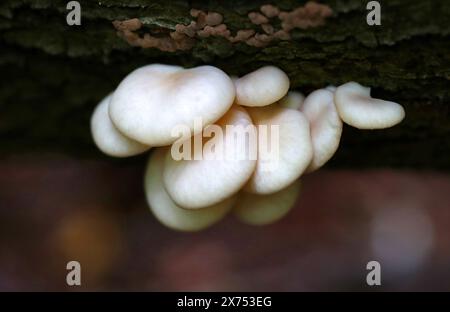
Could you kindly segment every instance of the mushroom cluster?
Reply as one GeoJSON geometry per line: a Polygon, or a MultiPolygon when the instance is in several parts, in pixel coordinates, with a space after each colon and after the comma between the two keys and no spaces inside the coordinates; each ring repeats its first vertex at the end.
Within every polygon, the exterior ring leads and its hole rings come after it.
{"type": "Polygon", "coordinates": [[[371,98],[370,89],[351,81],[338,87],[330,86],[313,92],[306,97],[299,92],[289,90],[290,84],[288,76],[278,67],[265,66],[241,77],[230,77],[220,69],[210,66],[203,66],[187,69],[177,66],[154,64],[137,69],[124,78],[115,91],[98,104],[91,118],[91,130],[94,141],[100,150],[111,156],[126,157],[152,150],[145,173],[144,184],[147,201],[154,216],[167,227],[182,231],[198,231],[215,223],[231,212],[244,223],[255,225],[269,224],[284,217],[294,205],[300,193],[300,177],[321,167],[334,155],[338,148],[344,123],[360,129],[380,129],[394,126],[405,117],[404,108],[397,103],[371,98]],[[216,157],[224,151],[233,151],[225,157],[216,157]]]}

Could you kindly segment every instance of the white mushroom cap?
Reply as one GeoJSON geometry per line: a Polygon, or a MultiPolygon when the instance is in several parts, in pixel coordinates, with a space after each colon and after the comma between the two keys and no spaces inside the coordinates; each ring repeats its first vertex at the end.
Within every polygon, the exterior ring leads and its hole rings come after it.
{"type": "Polygon", "coordinates": [[[282,98],[288,91],[290,83],[287,75],[279,68],[272,66],[265,66],[246,75],[240,78],[235,81],[236,91],[236,103],[240,105],[253,107],[254,106],[265,106],[274,103],[282,98]]]}
{"type": "Polygon", "coordinates": [[[310,127],[313,150],[313,158],[308,168],[308,171],[312,171],[317,169],[326,163],[335,153],[339,145],[343,127],[342,122],[337,112],[334,102],[334,93],[326,89],[320,89],[313,92],[307,96],[300,110],[306,117],[310,123],[310,127]]]}
{"type": "Polygon", "coordinates": [[[235,201],[236,197],[231,197],[213,206],[197,210],[192,210],[184,209],[176,205],[167,193],[163,184],[163,166],[167,148],[157,148],[150,156],[145,174],[145,190],[147,201],[153,214],[161,223],[170,228],[181,231],[198,231],[206,228],[222,219],[232,207],[235,201]]]}
{"type": "Polygon", "coordinates": [[[286,187],[300,177],[311,161],[313,152],[308,121],[300,111],[281,107],[275,105],[265,107],[249,108],[248,111],[252,119],[258,130],[258,159],[255,172],[246,185],[244,189],[248,192],[262,194],[267,194],[276,192],[286,187]],[[265,140],[262,139],[267,132],[270,136],[265,140]],[[276,129],[271,126],[277,127],[278,131],[278,141],[276,135],[276,129]],[[278,146],[278,154],[275,152],[278,146]]]}
{"type": "Polygon", "coordinates": [[[110,100],[112,95],[110,94],[99,103],[95,109],[91,118],[91,132],[95,143],[101,151],[108,155],[118,157],[124,157],[136,155],[147,151],[150,147],[142,144],[125,136],[115,127],[110,118],[108,112],[110,100]]]}
{"type": "Polygon", "coordinates": [[[335,93],[335,102],[339,115],[344,122],[354,127],[361,129],[381,129],[390,127],[395,125],[402,121],[405,116],[405,112],[402,106],[394,102],[375,99],[370,96],[370,88],[366,88],[355,82],[349,82],[338,87],[335,93]]]}
{"type": "MultiPolygon", "coordinates": [[[[164,171],[164,183],[167,191],[172,199],[180,206],[184,208],[193,209],[201,208],[218,203],[238,192],[241,187],[245,184],[255,170],[256,162],[256,146],[255,147],[255,158],[249,157],[246,152],[246,148],[252,148],[247,144],[245,136],[237,136],[237,140],[235,143],[226,128],[228,126],[238,127],[236,126],[248,127],[254,132],[256,137],[256,131],[248,114],[242,107],[234,106],[216,124],[205,128],[205,132],[213,127],[217,127],[223,132],[223,138],[215,140],[215,149],[216,153],[204,147],[212,140],[219,137],[215,136],[209,140],[203,139],[203,159],[199,160],[174,160],[170,152],[167,154],[164,171]],[[219,151],[231,151],[236,150],[234,157],[225,156],[219,151]]],[[[256,145],[256,139],[254,141],[256,145]]]]}
{"type": "Polygon", "coordinates": [[[202,66],[190,69],[186,69],[176,66],[154,64],[139,68],[128,75],[119,85],[112,98],[110,106],[110,115],[112,120],[121,132],[138,141],[153,146],[169,145],[178,138],[171,135],[171,131],[175,126],[186,125],[193,131],[195,118],[201,118],[205,125],[211,124],[225,114],[233,103],[235,95],[234,85],[230,78],[220,69],[210,66],[202,66]]]}
{"type": "Polygon", "coordinates": [[[235,207],[233,209],[235,216],[242,222],[252,225],[265,225],[277,221],[286,215],[294,205],[299,195],[301,187],[300,179],[297,179],[296,181],[287,187],[275,193],[266,195],[256,194],[241,192],[238,196],[235,207]]]}
{"type": "Polygon", "coordinates": [[[301,92],[291,91],[288,94],[279,101],[279,104],[283,107],[294,109],[299,109],[304,101],[305,97],[301,92]]]}

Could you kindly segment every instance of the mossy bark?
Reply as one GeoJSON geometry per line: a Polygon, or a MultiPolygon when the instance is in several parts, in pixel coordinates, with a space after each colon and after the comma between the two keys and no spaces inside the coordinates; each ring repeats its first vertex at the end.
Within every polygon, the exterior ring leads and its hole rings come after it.
{"type": "Polygon", "coordinates": [[[3,156],[19,152],[48,151],[62,151],[78,156],[100,157],[90,137],[89,118],[96,103],[113,89],[128,72],[142,65],[157,62],[193,66],[201,64],[212,64],[231,74],[240,75],[266,64],[276,65],[287,72],[291,80],[291,87],[306,92],[331,84],[336,85],[353,80],[372,87],[374,95],[401,103],[406,109],[407,117],[401,125],[383,131],[361,131],[345,127],[340,150],[331,162],[332,166],[362,167],[383,166],[434,168],[450,168],[450,124],[449,120],[450,80],[450,1],[396,0],[380,1],[382,10],[382,26],[368,26],[366,22],[366,1],[352,0],[321,1],[333,9],[334,15],[321,27],[292,31],[292,40],[275,42],[264,48],[254,48],[243,43],[233,44],[220,37],[198,39],[191,50],[171,53],[152,49],[132,48],[117,35],[111,21],[140,17],[146,31],[170,31],[179,23],[187,24],[193,19],[189,14],[190,7],[222,13],[226,25],[233,33],[240,29],[261,29],[256,25],[251,24],[247,16],[249,11],[257,11],[261,4],[272,3],[287,11],[301,5],[306,1],[218,1],[118,0],[80,1],[82,8],[82,26],[70,26],[66,24],[66,1],[34,0],[4,1],[0,4],[0,80],[0,150],[3,156]]]}

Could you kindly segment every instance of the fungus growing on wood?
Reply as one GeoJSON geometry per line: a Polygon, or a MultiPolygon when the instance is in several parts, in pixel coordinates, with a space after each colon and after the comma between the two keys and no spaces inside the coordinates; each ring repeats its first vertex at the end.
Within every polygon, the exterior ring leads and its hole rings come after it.
{"type": "Polygon", "coordinates": [[[157,148],[153,152],[148,161],[147,168],[145,172],[144,187],[147,201],[151,211],[160,222],[170,228],[181,231],[198,231],[208,227],[222,219],[232,207],[236,198],[232,197],[228,198],[223,201],[212,206],[201,209],[194,210],[184,209],[178,206],[170,197],[167,193],[163,184],[163,170],[164,160],[167,152],[167,148],[157,148]]]}
{"type": "Polygon", "coordinates": [[[255,172],[245,186],[244,191],[260,194],[268,194],[276,192],[286,187],[301,176],[311,161],[313,153],[308,120],[297,110],[272,105],[265,107],[258,107],[248,108],[248,111],[254,123],[258,128],[258,159],[255,172]],[[263,136],[261,125],[266,126],[265,130],[269,133],[263,136]],[[270,142],[263,142],[262,137],[266,137],[270,142]]]}
{"type": "Polygon", "coordinates": [[[226,113],[233,103],[235,94],[233,82],[225,73],[216,67],[204,66],[188,69],[177,66],[154,64],[139,68],[128,75],[118,86],[111,100],[109,111],[112,120],[120,131],[139,142],[152,146],[160,146],[169,145],[178,138],[172,135],[173,128],[178,125],[188,125],[193,131],[194,119],[201,118],[205,125],[215,122],[226,113]]]}
{"type": "Polygon", "coordinates": [[[282,98],[279,102],[279,106],[280,105],[287,108],[296,109],[300,109],[300,108],[303,103],[305,99],[305,97],[302,93],[295,91],[289,91],[287,95],[282,98]]]}
{"type": "Polygon", "coordinates": [[[136,155],[144,152],[150,149],[150,147],[127,137],[120,132],[111,121],[108,110],[109,110],[109,104],[112,96],[111,94],[106,97],[98,104],[93,113],[91,119],[91,133],[96,146],[103,152],[108,155],[116,157],[126,157],[136,155]]]}
{"type": "Polygon", "coordinates": [[[287,75],[279,68],[272,66],[264,66],[240,78],[235,81],[236,91],[236,103],[245,106],[265,106],[274,103],[282,98],[288,91],[290,83],[287,75]]]}
{"type": "Polygon", "coordinates": [[[319,89],[308,95],[300,107],[300,111],[304,114],[310,123],[310,127],[313,150],[313,157],[307,171],[312,171],[317,169],[324,165],[334,154],[338,148],[342,132],[342,122],[337,112],[334,102],[334,92],[324,89],[319,89]]]}
{"type": "Polygon", "coordinates": [[[366,88],[355,82],[349,82],[338,87],[335,92],[335,102],[339,115],[345,123],[360,129],[381,129],[391,127],[401,122],[405,116],[405,112],[402,106],[397,103],[373,98],[370,95],[370,88],[366,88]]]}
{"type": "MultiPolygon", "coordinates": [[[[342,131],[342,121],[361,129],[378,129],[392,126],[403,120],[405,113],[403,107],[396,103],[372,98],[368,89],[353,81],[337,87],[330,86],[314,91],[305,98],[302,93],[295,91],[288,92],[290,82],[286,74],[275,66],[266,66],[241,77],[230,77],[219,69],[211,66],[203,66],[187,69],[177,66],[153,64],[135,70],[122,81],[114,92],[101,101],[94,111],[91,120],[91,130],[95,142],[102,151],[113,156],[124,157],[141,153],[153,147],[158,147],[150,158],[145,175],[145,189],[148,203],[155,217],[168,227],[183,231],[195,231],[205,228],[221,219],[237,201],[234,212],[241,221],[257,225],[267,224],[278,220],[289,211],[298,195],[301,174],[321,168],[337,151],[342,131]]],[[[118,25],[123,28],[140,26],[135,21],[118,25]]],[[[205,29],[224,28],[219,24],[205,29]]],[[[257,33],[253,38],[265,39],[257,33]]],[[[192,13],[200,16],[207,17],[198,12],[192,13]]]]}
{"type": "Polygon", "coordinates": [[[191,209],[197,209],[216,204],[237,193],[247,181],[255,170],[256,158],[248,157],[246,139],[244,132],[234,131],[230,132],[225,129],[229,127],[235,130],[248,127],[253,128],[252,121],[246,111],[238,106],[233,106],[216,124],[205,128],[204,132],[215,136],[203,144],[201,159],[189,159],[175,160],[171,153],[167,154],[164,170],[164,182],[167,192],[180,207],[191,209]],[[235,141],[234,134],[238,134],[235,141]]]}

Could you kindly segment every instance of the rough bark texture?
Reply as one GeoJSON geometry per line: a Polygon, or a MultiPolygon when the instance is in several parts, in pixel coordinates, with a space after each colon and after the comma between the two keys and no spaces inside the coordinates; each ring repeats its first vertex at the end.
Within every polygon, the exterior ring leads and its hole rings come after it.
{"type": "MultiPolygon", "coordinates": [[[[197,39],[193,49],[186,51],[169,52],[131,47],[116,34],[112,21],[139,17],[147,31],[157,32],[173,30],[177,23],[188,24],[192,19],[189,13],[190,8],[219,12],[232,33],[245,28],[261,29],[249,21],[246,14],[271,1],[157,1],[131,0],[80,1],[82,8],[82,26],[70,26],[66,24],[66,1],[3,1],[0,5],[0,80],[0,150],[2,154],[36,151],[63,151],[78,156],[100,157],[89,135],[89,117],[94,107],[101,98],[113,90],[120,80],[133,69],[145,64],[157,62],[192,66],[211,63],[230,74],[240,75],[266,64],[275,64],[287,72],[291,80],[291,87],[307,93],[312,89],[353,80],[372,87],[374,95],[401,103],[406,109],[407,117],[401,125],[383,131],[361,131],[345,127],[340,149],[330,164],[334,166],[385,166],[435,168],[450,168],[450,124],[449,120],[450,78],[450,1],[397,0],[380,1],[382,9],[382,26],[367,26],[366,21],[366,1],[352,0],[321,1],[332,7],[333,15],[324,26],[292,31],[292,40],[275,42],[264,48],[255,48],[242,43],[232,44],[220,37],[197,39]]],[[[304,5],[305,1],[284,0],[274,3],[285,11],[304,5]]]]}

